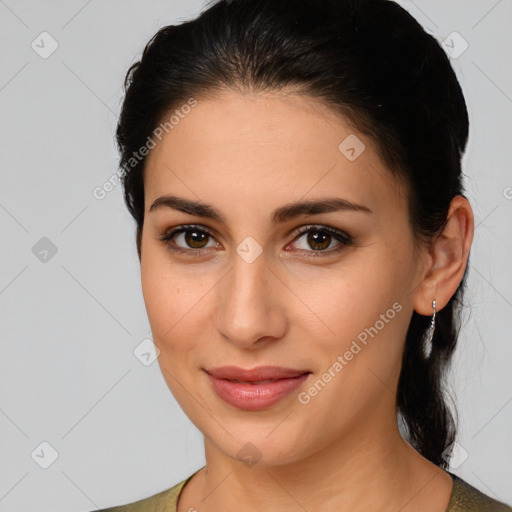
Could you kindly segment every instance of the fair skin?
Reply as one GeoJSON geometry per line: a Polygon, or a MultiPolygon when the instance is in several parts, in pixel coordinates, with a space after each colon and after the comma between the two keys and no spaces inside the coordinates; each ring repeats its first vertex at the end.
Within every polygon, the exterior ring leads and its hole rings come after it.
{"type": "Polygon", "coordinates": [[[415,246],[408,215],[405,191],[382,162],[371,139],[360,134],[323,104],[298,94],[272,93],[256,95],[229,91],[198,99],[198,104],[151,152],[145,165],[145,215],[141,245],[141,276],[144,298],[163,376],[177,401],[205,438],[206,468],[197,473],[184,488],[178,503],[178,512],[232,510],[280,512],[304,511],[445,511],[452,489],[451,476],[418,454],[399,434],[394,405],[406,333],[413,311],[430,317],[434,297],[438,312],[447,304],[463,277],[475,227],[470,204],[459,195],[452,202],[446,227],[431,249],[415,246]],[[224,402],[215,394],[204,369],[224,365],[252,368],[263,364],[305,369],[312,372],[300,389],[265,410],[245,411],[224,402]],[[402,307],[307,405],[298,401],[298,394],[308,390],[366,328],[374,325],[396,302],[402,307]],[[338,197],[366,207],[372,212],[348,210],[302,215],[274,224],[270,213],[288,203],[338,197]],[[149,209],[157,198],[169,195],[209,204],[221,214],[223,221],[189,214],[167,207],[149,209]],[[326,226],[351,235],[353,243],[345,245],[332,236],[321,250],[296,228],[312,225],[312,236],[326,226]],[[339,143],[354,133],[367,147],[353,162],[338,150],[339,143]],[[263,251],[250,264],[237,253],[236,248],[250,235],[263,251]],[[191,224],[211,233],[203,239],[182,232],[166,243],[158,239],[174,228],[191,224]],[[238,452],[249,442],[257,448],[259,460],[252,466],[239,459],[238,452]],[[199,257],[174,252],[171,247],[200,251],[199,257]]]}

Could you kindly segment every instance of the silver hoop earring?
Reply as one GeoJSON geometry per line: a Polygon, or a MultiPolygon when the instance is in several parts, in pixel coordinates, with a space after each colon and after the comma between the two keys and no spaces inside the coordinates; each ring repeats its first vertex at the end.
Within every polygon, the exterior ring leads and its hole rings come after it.
{"type": "Polygon", "coordinates": [[[437,301],[433,300],[432,305],[433,309],[433,313],[430,325],[426,332],[426,338],[423,346],[424,350],[424,354],[427,359],[430,357],[432,350],[432,342],[435,329],[436,307],[436,302],[437,301]]]}

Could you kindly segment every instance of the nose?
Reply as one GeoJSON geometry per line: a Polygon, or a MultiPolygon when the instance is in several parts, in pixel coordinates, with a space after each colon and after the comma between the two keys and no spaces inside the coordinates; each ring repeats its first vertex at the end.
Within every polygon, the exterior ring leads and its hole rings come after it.
{"type": "Polygon", "coordinates": [[[283,337],[287,329],[287,316],[285,310],[285,304],[290,302],[290,298],[286,299],[287,290],[277,275],[277,271],[269,267],[265,253],[261,253],[254,261],[249,263],[237,254],[234,258],[233,265],[217,290],[215,316],[216,328],[224,339],[241,348],[250,349],[258,349],[283,337]]]}

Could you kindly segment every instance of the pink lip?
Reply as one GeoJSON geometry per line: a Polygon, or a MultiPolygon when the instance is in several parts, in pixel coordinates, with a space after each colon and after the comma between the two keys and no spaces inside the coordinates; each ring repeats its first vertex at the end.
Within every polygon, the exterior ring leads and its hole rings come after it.
{"type": "Polygon", "coordinates": [[[304,370],[300,370],[271,366],[263,366],[248,370],[232,366],[228,366],[206,370],[214,390],[223,401],[243,410],[252,411],[264,409],[276,403],[291,393],[305,381],[311,372],[304,370]]]}

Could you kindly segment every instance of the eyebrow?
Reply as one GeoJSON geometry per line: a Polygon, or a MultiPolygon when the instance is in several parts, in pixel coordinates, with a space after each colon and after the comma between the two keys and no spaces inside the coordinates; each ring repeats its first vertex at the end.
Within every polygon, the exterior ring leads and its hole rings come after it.
{"type": "MultiPolygon", "coordinates": [[[[332,197],[315,200],[296,202],[285,205],[274,210],[271,217],[274,224],[278,224],[302,215],[310,215],[340,211],[356,211],[368,213],[373,213],[371,209],[366,206],[359,204],[340,198],[332,197]]],[[[170,208],[188,214],[213,219],[225,224],[222,214],[210,205],[199,201],[195,201],[171,195],[167,195],[158,198],[152,203],[149,209],[150,212],[163,208],[170,208]]]]}

